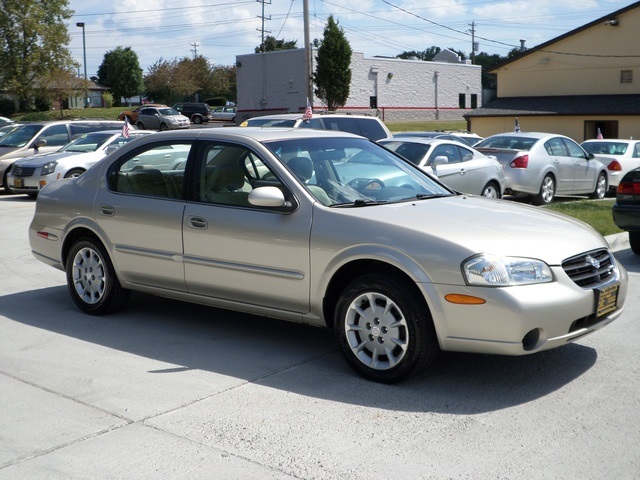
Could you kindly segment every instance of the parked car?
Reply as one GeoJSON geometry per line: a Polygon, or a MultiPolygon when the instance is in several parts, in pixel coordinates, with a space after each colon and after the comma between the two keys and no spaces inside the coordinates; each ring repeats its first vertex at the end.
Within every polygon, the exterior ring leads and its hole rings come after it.
{"type": "Polygon", "coordinates": [[[138,119],[138,115],[141,109],[148,107],[166,107],[168,105],[151,103],[147,103],[140,106],[132,110],[127,110],[119,113],[117,119],[123,121],[126,117],[131,125],[136,125],[138,119]]]}
{"type": "Polygon", "coordinates": [[[25,123],[12,130],[0,138],[0,178],[5,191],[10,192],[7,181],[7,174],[11,166],[17,159],[41,153],[48,153],[56,151],[79,135],[90,132],[111,129],[121,129],[124,122],[113,121],[66,120],[57,121],[25,123]]]}
{"type": "Polygon", "coordinates": [[[488,157],[469,146],[465,146],[453,140],[447,140],[435,138],[409,137],[379,140],[379,143],[407,159],[428,173],[434,174],[445,184],[456,191],[494,198],[501,198],[506,186],[506,179],[502,165],[494,158],[488,157]]]}
{"type": "Polygon", "coordinates": [[[124,137],[121,130],[107,130],[84,134],[69,143],[56,152],[18,159],[13,165],[7,176],[7,182],[13,192],[27,194],[35,198],[41,189],[48,184],[63,179],[74,178],[80,175],[111,152],[140,136],[154,133],[149,131],[130,130],[128,139],[124,137]]]}
{"type": "Polygon", "coordinates": [[[614,223],[621,229],[629,232],[630,247],[635,254],[640,255],[640,168],[636,168],[626,173],[619,183],[617,190],[616,202],[613,207],[613,215],[614,223]]]}
{"type": "Polygon", "coordinates": [[[30,246],[36,258],[65,272],[71,298],[83,312],[99,315],[114,312],[124,306],[132,290],[332,329],[344,359],[359,374],[376,381],[395,382],[427,367],[441,350],[513,355],[530,354],[570,343],[607,325],[623,312],[629,278],[602,236],[587,225],[557,213],[520,204],[458,194],[392,152],[364,138],[347,133],[306,129],[229,128],[188,130],[145,136],[124,146],[77,178],[50,184],[41,190],[29,231],[30,246]],[[188,161],[166,168],[138,168],[131,160],[146,154],[155,155],[168,145],[187,149],[188,161]],[[365,155],[378,159],[361,165],[360,178],[345,184],[337,173],[352,158],[365,155]],[[376,177],[380,167],[395,171],[396,185],[383,185],[376,177]]]}
{"type": "Polygon", "coordinates": [[[591,198],[604,198],[608,188],[608,177],[606,167],[591,154],[587,153],[574,140],[561,135],[537,132],[512,132],[490,136],[474,147],[482,153],[496,157],[503,166],[507,180],[506,194],[522,194],[529,195],[533,204],[542,205],[551,203],[556,195],[587,195],[591,198]]]}
{"type": "Polygon", "coordinates": [[[585,141],[581,145],[584,150],[592,154],[607,167],[608,172],[609,188],[610,192],[615,192],[622,178],[631,170],[640,167],[640,140],[610,139],[595,139],[585,141]]]}
{"type": "Polygon", "coordinates": [[[14,122],[15,121],[9,118],[0,116],[0,126],[3,126],[9,124],[13,124],[14,122]]]}
{"type": "Polygon", "coordinates": [[[269,115],[252,118],[245,121],[239,126],[244,127],[282,127],[305,128],[342,131],[348,132],[363,136],[371,140],[376,141],[385,138],[391,138],[392,134],[386,126],[379,118],[367,115],[361,115],[326,113],[319,112],[313,114],[312,119],[306,119],[302,114],[287,114],[269,115]]]}
{"type": "Polygon", "coordinates": [[[443,139],[456,141],[465,145],[473,146],[480,142],[483,138],[473,134],[466,135],[461,133],[454,133],[438,131],[405,131],[403,132],[397,132],[392,135],[396,138],[414,137],[430,138],[443,139]]]}
{"type": "Polygon", "coordinates": [[[212,116],[213,120],[231,121],[235,123],[237,111],[237,107],[231,106],[222,106],[215,108],[212,112],[212,116]]]}
{"type": "Polygon", "coordinates": [[[12,131],[20,125],[21,124],[13,123],[10,123],[6,124],[0,125],[0,137],[1,137],[12,131]]]}
{"type": "Polygon", "coordinates": [[[138,114],[137,128],[141,130],[152,129],[163,131],[177,129],[182,129],[189,128],[190,124],[189,119],[174,109],[169,107],[144,107],[138,114]]]}
{"type": "Polygon", "coordinates": [[[208,122],[214,118],[208,103],[178,103],[173,106],[173,109],[185,116],[193,123],[197,124],[201,124],[204,122],[208,122]]]}

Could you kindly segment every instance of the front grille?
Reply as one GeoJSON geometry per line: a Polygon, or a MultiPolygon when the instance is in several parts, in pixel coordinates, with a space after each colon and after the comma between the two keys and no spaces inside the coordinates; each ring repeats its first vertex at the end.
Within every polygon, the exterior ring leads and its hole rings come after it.
{"type": "Polygon", "coordinates": [[[16,166],[14,165],[11,170],[11,173],[16,177],[28,177],[33,176],[33,175],[35,171],[35,167],[26,167],[16,166]]]}
{"type": "Polygon", "coordinates": [[[614,266],[613,258],[610,252],[604,249],[594,251],[585,253],[568,259],[562,263],[562,267],[569,277],[579,286],[583,288],[591,288],[599,286],[607,282],[613,276],[614,266]]]}

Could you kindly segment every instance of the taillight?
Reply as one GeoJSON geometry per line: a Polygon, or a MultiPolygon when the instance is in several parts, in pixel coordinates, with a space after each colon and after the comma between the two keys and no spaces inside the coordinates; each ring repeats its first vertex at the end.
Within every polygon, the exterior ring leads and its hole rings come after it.
{"type": "Polygon", "coordinates": [[[620,183],[617,190],[617,194],[622,195],[640,195],[640,182],[625,181],[620,183]]]}
{"type": "Polygon", "coordinates": [[[617,160],[613,160],[608,166],[607,169],[610,171],[620,171],[622,170],[622,166],[621,165],[617,160]]]}
{"type": "Polygon", "coordinates": [[[528,166],[529,157],[528,154],[524,154],[515,158],[510,164],[511,169],[512,168],[527,168],[528,166]]]}

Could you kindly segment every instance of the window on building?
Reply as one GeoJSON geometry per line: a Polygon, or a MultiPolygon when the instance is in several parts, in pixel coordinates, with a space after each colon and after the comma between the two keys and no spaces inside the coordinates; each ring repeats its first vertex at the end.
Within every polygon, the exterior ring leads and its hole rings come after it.
{"type": "Polygon", "coordinates": [[[459,94],[459,108],[464,109],[466,108],[466,95],[464,94],[459,94]]]}
{"type": "Polygon", "coordinates": [[[620,75],[620,82],[623,83],[632,83],[633,81],[633,71],[631,70],[621,70],[620,75]]]}

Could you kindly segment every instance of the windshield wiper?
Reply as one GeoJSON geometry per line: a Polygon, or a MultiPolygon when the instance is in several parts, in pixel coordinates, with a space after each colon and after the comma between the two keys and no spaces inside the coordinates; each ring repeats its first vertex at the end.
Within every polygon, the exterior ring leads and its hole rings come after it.
{"type": "Polygon", "coordinates": [[[333,207],[363,207],[368,206],[379,205],[387,203],[387,201],[368,200],[362,199],[358,199],[354,201],[330,205],[333,207]]]}
{"type": "Polygon", "coordinates": [[[415,196],[415,199],[420,200],[426,199],[441,198],[450,196],[453,194],[426,194],[420,193],[415,196]]]}

